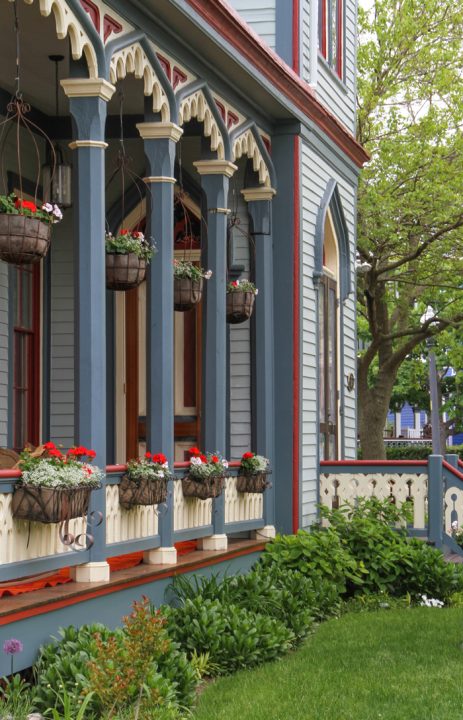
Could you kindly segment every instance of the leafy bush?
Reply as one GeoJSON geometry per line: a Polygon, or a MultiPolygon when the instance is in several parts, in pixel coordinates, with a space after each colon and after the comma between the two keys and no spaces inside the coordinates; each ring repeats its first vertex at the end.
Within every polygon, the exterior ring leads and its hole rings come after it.
{"type": "Polygon", "coordinates": [[[394,590],[396,595],[409,593],[414,599],[424,594],[447,602],[453,594],[463,590],[463,569],[462,565],[446,562],[442,552],[417,539],[407,539],[401,546],[397,557],[398,575],[394,590]]]}
{"type": "Polygon", "coordinates": [[[297,570],[303,574],[317,580],[327,580],[335,584],[340,594],[346,592],[346,581],[361,585],[363,569],[356,560],[343,545],[339,536],[332,528],[322,529],[315,528],[310,532],[301,530],[295,535],[277,536],[272,542],[267,544],[266,549],[261,558],[261,562],[265,566],[276,564],[285,569],[297,570]]]}
{"type": "Polygon", "coordinates": [[[246,610],[235,605],[226,604],[217,599],[205,599],[198,595],[192,599],[187,598],[181,607],[173,609],[168,607],[164,610],[169,620],[169,632],[191,658],[193,653],[200,654],[208,653],[210,662],[214,664],[216,674],[226,674],[242,668],[254,666],[279,657],[289,650],[294,640],[294,635],[284,624],[273,618],[246,610]]]}
{"type": "MultiPolygon", "coordinates": [[[[386,456],[387,460],[427,460],[428,456],[433,453],[431,444],[427,445],[416,444],[410,443],[411,444],[398,446],[386,445],[386,456]]],[[[463,445],[459,445],[457,446],[447,446],[445,450],[445,454],[457,454],[463,461],[463,445]]],[[[362,451],[359,447],[357,454],[357,459],[362,459],[362,451]]]]}
{"type": "MultiPolygon", "coordinates": [[[[90,690],[90,664],[98,654],[98,637],[103,645],[113,642],[115,651],[123,644],[125,635],[124,630],[120,629],[112,631],[100,624],[94,624],[77,629],[72,626],[60,631],[61,639],[42,648],[39,658],[34,668],[36,683],[33,704],[41,712],[56,705],[58,710],[62,710],[57,700],[54,690],[65,691],[72,700],[74,707],[78,707],[84,697],[90,690]]],[[[184,654],[174,642],[169,641],[164,651],[151,661],[154,682],[161,684],[161,677],[169,690],[167,694],[170,699],[172,692],[176,703],[181,707],[191,707],[194,700],[198,676],[184,654]]],[[[94,694],[88,710],[95,713],[97,717],[101,717],[103,712],[100,698],[94,694]]]]}
{"type": "Polygon", "coordinates": [[[402,609],[409,608],[413,605],[410,595],[403,597],[394,597],[386,593],[378,593],[380,594],[363,595],[359,595],[350,598],[343,604],[343,613],[352,612],[358,613],[363,612],[385,610],[402,609]]]}

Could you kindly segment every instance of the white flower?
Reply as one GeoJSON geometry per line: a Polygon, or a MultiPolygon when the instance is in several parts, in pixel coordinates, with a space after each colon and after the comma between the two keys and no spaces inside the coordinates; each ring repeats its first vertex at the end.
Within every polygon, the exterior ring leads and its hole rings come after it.
{"type": "Polygon", "coordinates": [[[162,467],[166,469],[170,468],[169,467],[169,466],[168,462],[166,462],[162,464],[162,467]]]}
{"type": "Polygon", "coordinates": [[[212,274],[212,270],[209,270],[204,273],[204,278],[208,280],[209,279],[211,278],[212,274]]]}
{"type": "Polygon", "coordinates": [[[190,460],[190,464],[192,465],[199,466],[203,464],[201,459],[198,457],[192,457],[190,460]]]}
{"type": "Polygon", "coordinates": [[[444,602],[438,599],[434,598],[428,598],[427,595],[423,594],[422,596],[421,594],[421,600],[420,605],[426,607],[441,608],[444,606],[444,602]]]}
{"type": "Polygon", "coordinates": [[[43,210],[50,213],[53,211],[53,206],[49,203],[48,202],[42,205],[42,210],[43,210]]]}
{"type": "Polygon", "coordinates": [[[451,524],[452,531],[453,530],[458,530],[458,523],[457,521],[453,521],[451,524]]]}
{"type": "Polygon", "coordinates": [[[63,217],[63,215],[59,207],[55,204],[53,207],[53,214],[58,221],[62,219],[63,217]]]}
{"type": "Polygon", "coordinates": [[[258,290],[256,287],[254,294],[257,296],[259,291],[258,290]]]}
{"type": "Polygon", "coordinates": [[[223,459],[221,460],[223,461],[221,461],[224,468],[228,468],[229,466],[229,464],[227,460],[223,459]]]}

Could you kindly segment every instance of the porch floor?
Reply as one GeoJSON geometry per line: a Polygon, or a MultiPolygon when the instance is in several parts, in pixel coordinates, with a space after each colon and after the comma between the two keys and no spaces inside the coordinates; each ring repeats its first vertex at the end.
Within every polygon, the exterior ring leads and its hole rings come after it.
{"type": "Polygon", "coordinates": [[[136,587],[159,579],[172,577],[206,567],[241,556],[262,551],[266,543],[260,540],[240,539],[230,539],[227,551],[211,551],[197,550],[180,557],[175,565],[149,565],[143,563],[132,568],[113,572],[108,582],[82,583],[70,582],[66,584],[42,589],[16,596],[2,598],[0,602],[0,626],[29,617],[34,616],[100,596],[106,595],[132,587],[136,587]]]}

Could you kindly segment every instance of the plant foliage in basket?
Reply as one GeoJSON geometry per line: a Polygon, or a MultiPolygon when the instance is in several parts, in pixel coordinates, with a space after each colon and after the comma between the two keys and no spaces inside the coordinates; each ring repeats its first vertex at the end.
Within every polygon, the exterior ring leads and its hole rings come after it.
{"type": "Polygon", "coordinates": [[[34,202],[18,198],[14,192],[8,195],[0,195],[0,214],[19,215],[39,220],[50,225],[59,222],[63,216],[59,207],[55,204],[47,203],[37,206],[34,202]]]}
{"type": "Polygon", "coordinates": [[[269,460],[263,456],[250,452],[246,452],[242,455],[237,482],[237,488],[238,492],[261,493],[269,486],[267,476],[270,472],[269,464],[269,460]]]}
{"type": "Polygon", "coordinates": [[[172,477],[166,456],[162,453],[154,454],[146,452],[143,458],[134,459],[128,462],[126,472],[119,486],[119,500],[122,507],[126,509],[141,505],[153,505],[167,502],[167,482],[172,477]]]}
{"type": "Polygon", "coordinates": [[[143,233],[139,231],[133,231],[125,229],[121,229],[118,234],[106,233],[105,240],[106,253],[111,254],[119,254],[126,255],[132,253],[149,263],[156,251],[155,246],[148,242],[143,233]]]}
{"type": "Polygon", "coordinates": [[[241,292],[245,293],[250,292],[256,297],[259,291],[253,283],[246,279],[241,279],[239,280],[232,281],[227,284],[227,293],[234,293],[241,292]]]}
{"type": "Polygon", "coordinates": [[[193,447],[188,450],[190,457],[190,462],[188,474],[182,481],[183,492],[185,496],[196,497],[201,499],[214,498],[221,494],[223,487],[223,480],[228,471],[228,461],[223,458],[217,453],[202,453],[197,447],[193,447]]]}
{"type": "Polygon", "coordinates": [[[174,262],[174,278],[183,279],[189,279],[193,281],[198,281],[201,279],[210,279],[212,275],[212,271],[203,269],[202,267],[190,261],[175,259],[174,262]]]}

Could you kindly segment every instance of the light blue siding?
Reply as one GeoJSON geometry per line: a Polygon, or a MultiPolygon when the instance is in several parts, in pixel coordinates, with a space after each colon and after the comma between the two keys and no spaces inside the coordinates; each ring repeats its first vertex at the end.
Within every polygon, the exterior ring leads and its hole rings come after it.
{"type": "Polygon", "coordinates": [[[275,48],[275,0],[228,0],[229,4],[233,7],[262,39],[273,49],[275,48]]]}
{"type": "MultiPolygon", "coordinates": [[[[337,181],[349,234],[351,270],[351,276],[355,278],[355,235],[354,228],[355,196],[354,183],[321,157],[319,152],[307,142],[303,142],[301,154],[302,180],[302,278],[302,346],[301,350],[302,408],[301,426],[302,430],[301,448],[302,456],[302,510],[303,526],[307,526],[315,518],[317,499],[317,448],[319,443],[317,409],[317,356],[318,350],[317,339],[316,294],[313,281],[315,226],[321,199],[331,177],[337,181]]],[[[356,373],[356,338],[355,291],[351,293],[343,305],[344,347],[339,349],[344,358],[344,377],[339,377],[339,383],[345,385],[345,377],[350,373],[356,373]]],[[[345,458],[356,458],[356,422],[355,393],[345,390],[344,419],[345,458]]]]}
{"type": "Polygon", "coordinates": [[[0,447],[6,447],[8,443],[8,387],[9,383],[8,360],[9,349],[8,316],[8,265],[0,260],[0,447]]]}

